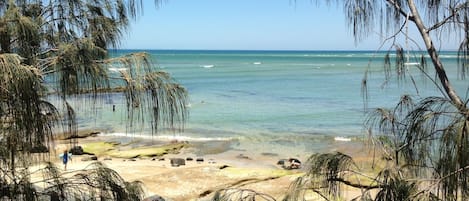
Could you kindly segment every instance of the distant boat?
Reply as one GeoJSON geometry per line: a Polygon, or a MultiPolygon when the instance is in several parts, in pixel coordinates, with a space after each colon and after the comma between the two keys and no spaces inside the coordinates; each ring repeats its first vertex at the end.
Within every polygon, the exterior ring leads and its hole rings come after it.
{"type": "Polygon", "coordinates": [[[255,62],[252,64],[257,65],[263,64],[260,62],[255,62]]]}
{"type": "Polygon", "coordinates": [[[213,65],[204,65],[201,67],[206,68],[213,68],[215,66],[213,65]]]}

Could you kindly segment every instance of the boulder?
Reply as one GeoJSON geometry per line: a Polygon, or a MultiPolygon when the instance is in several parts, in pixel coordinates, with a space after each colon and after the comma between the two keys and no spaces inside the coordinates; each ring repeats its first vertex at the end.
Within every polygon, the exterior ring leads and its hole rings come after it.
{"type": "Polygon", "coordinates": [[[171,166],[176,167],[178,167],[182,165],[185,165],[185,160],[182,158],[171,158],[170,161],[171,166]]]}
{"type": "Polygon", "coordinates": [[[277,165],[281,165],[282,166],[286,164],[284,163],[288,160],[286,159],[280,159],[277,163],[277,165]]]}
{"type": "Polygon", "coordinates": [[[84,153],[83,148],[80,146],[75,146],[71,148],[69,152],[73,154],[71,155],[83,155],[84,153]]]}
{"type": "Polygon", "coordinates": [[[298,159],[294,158],[290,158],[287,160],[285,160],[283,165],[281,166],[285,169],[291,170],[292,169],[300,169],[301,167],[301,161],[298,159]]]}

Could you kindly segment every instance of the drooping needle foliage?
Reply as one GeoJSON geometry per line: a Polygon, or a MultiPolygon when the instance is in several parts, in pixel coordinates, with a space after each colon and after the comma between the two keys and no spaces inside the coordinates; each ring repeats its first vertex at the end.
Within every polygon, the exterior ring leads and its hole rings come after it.
{"type": "MultiPolygon", "coordinates": [[[[458,54],[458,78],[464,79],[468,75],[469,41],[469,1],[443,0],[332,0],[327,3],[343,8],[347,22],[357,42],[361,41],[371,34],[380,34],[383,39],[383,46],[387,45],[396,50],[394,55],[386,54],[384,61],[384,83],[388,83],[395,77],[397,82],[410,81],[415,87],[415,94],[404,94],[394,108],[365,108],[369,111],[365,124],[371,140],[381,155],[384,166],[375,177],[366,177],[369,182],[357,183],[358,170],[354,165],[341,169],[336,169],[342,166],[330,166],[330,162],[340,157],[342,162],[350,161],[338,154],[321,154],[313,156],[308,164],[313,167],[305,176],[300,178],[293,184],[289,194],[285,200],[304,200],[313,194],[325,200],[341,197],[339,185],[360,189],[364,193],[356,199],[365,200],[469,200],[469,112],[467,92],[469,87],[462,91],[457,91],[448,77],[446,67],[439,56],[440,48],[450,48],[445,46],[446,42],[455,40],[460,43],[458,54]],[[420,72],[426,80],[430,80],[439,95],[428,97],[421,97],[413,75],[414,69],[420,72]],[[412,38],[408,33],[409,27],[417,31],[418,36],[423,43],[423,47],[419,47],[416,38],[412,38]],[[409,48],[423,52],[420,57],[409,60],[409,48]],[[427,59],[432,64],[433,72],[427,69],[427,59]]],[[[366,71],[363,81],[363,94],[367,102],[368,79],[370,72],[366,71]]]]}
{"type": "Polygon", "coordinates": [[[137,184],[124,182],[116,173],[100,167],[91,169],[88,173],[68,179],[62,178],[55,168],[48,166],[49,177],[44,188],[39,188],[31,183],[28,167],[40,158],[34,157],[36,152],[43,152],[51,149],[51,142],[59,128],[65,128],[65,132],[72,137],[76,134],[77,124],[74,111],[81,108],[73,108],[69,102],[70,97],[89,92],[96,99],[98,93],[113,91],[115,87],[122,91],[127,102],[128,123],[130,127],[135,120],[151,125],[154,132],[163,127],[171,129],[181,128],[187,116],[187,91],[166,73],[161,71],[150,61],[150,55],[143,53],[136,53],[114,58],[109,57],[109,49],[118,47],[124,33],[128,31],[131,21],[141,14],[143,1],[139,0],[1,0],[0,5],[0,184],[1,199],[24,200],[50,199],[55,200],[72,200],[76,198],[86,200],[140,200],[141,191],[137,184]],[[121,69],[120,76],[111,76],[107,68],[117,66],[121,69]],[[60,101],[55,105],[48,101],[47,94],[56,93],[60,101]]]}

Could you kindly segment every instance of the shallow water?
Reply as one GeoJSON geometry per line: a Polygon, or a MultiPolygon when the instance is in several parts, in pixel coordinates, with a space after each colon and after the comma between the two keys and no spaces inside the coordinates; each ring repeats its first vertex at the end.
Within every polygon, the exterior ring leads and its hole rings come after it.
{"type": "MultiPolygon", "coordinates": [[[[384,81],[384,74],[382,68],[384,54],[364,51],[195,51],[149,50],[154,63],[163,70],[170,72],[175,79],[186,87],[190,96],[190,116],[186,124],[184,132],[160,132],[151,138],[169,140],[175,139],[193,141],[230,141],[231,148],[241,150],[254,150],[260,153],[286,153],[290,154],[309,153],[332,150],[337,144],[333,138],[339,136],[355,140],[363,136],[363,121],[365,117],[364,103],[361,93],[361,82],[367,67],[373,72],[368,80],[369,90],[369,107],[392,107],[403,93],[415,94],[416,99],[420,96],[439,95],[437,91],[429,81],[419,85],[419,95],[417,95],[410,81],[399,84],[393,81],[385,88],[380,87],[384,81]]],[[[135,136],[131,131],[142,137],[150,135],[150,128],[139,129],[138,125],[131,129],[126,128],[126,115],[123,97],[119,94],[111,94],[101,99],[94,112],[86,109],[87,103],[81,103],[82,96],[73,101],[78,109],[78,120],[80,128],[93,128],[107,130],[107,135],[126,136],[135,136]],[[112,111],[112,105],[116,105],[116,111],[112,111]]],[[[456,52],[442,52],[442,58],[460,94],[466,95],[467,81],[457,81],[456,52]]],[[[410,69],[417,82],[423,78],[414,70],[410,69]]],[[[132,52],[131,50],[119,50],[112,54],[117,55],[132,52]]]]}

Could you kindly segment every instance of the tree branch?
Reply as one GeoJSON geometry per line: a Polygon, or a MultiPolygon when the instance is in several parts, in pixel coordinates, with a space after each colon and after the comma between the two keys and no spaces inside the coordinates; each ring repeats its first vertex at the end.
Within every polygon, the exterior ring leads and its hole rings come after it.
{"type": "Polygon", "coordinates": [[[427,29],[427,33],[428,33],[433,30],[437,29],[445,24],[453,18],[458,15],[458,12],[462,9],[468,6],[469,2],[466,2],[457,6],[453,9],[451,11],[451,15],[447,17],[439,22],[438,22],[429,28],[427,29]]]}
{"type": "Polygon", "coordinates": [[[402,8],[397,2],[398,1],[392,0],[387,0],[385,1],[392,5],[393,5],[395,9],[399,11],[400,14],[406,17],[408,16],[408,17],[410,21],[414,21],[415,19],[413,15],[409,15],[409,13],[406,13],[402,8]]]}
{"type": "Polygon", "coordinates": [[[372,189],[383,188],[387,186],[385,185],[365,185],[353,183],[349,181],[345,180],[342,178],[328,178],[327,181],[340,182],[348,186],[350,186],[356,188],[364,189],[368,190],[372,189]]]}

